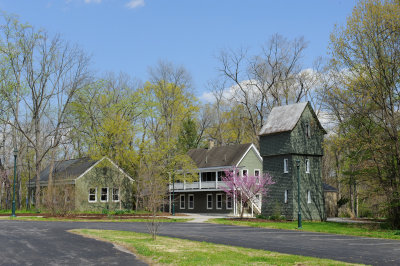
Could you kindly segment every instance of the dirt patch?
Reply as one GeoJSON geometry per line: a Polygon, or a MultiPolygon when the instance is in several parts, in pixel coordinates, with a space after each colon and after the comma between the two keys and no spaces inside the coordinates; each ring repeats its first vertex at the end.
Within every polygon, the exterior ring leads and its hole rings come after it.
{"type": "Polygon", "coordinates": [[[236,221],[257,222],[261,222],[278,223],[288,223],[292,221],[286,220],[271,220],[255,218],[226,218],[226,220],[232,221],[236,221]]]}

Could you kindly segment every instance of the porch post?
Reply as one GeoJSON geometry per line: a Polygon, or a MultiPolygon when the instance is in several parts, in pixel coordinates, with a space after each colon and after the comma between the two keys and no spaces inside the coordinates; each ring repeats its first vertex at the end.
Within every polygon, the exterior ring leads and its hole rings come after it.
{"type": "Polygon", "coordinates": [[[234,214],[236,217],[237,213],[236,207],[237,209],[236,199],[235,192],[233,195],[233,203],[234,207],[233,205],[234,210],[234,214]]]}
{"type": "Polygon", "coordinates": [[[218,171],[216,171],[216,175],[215,186],[216,190],[218,187],[218,171]]]}
{"type": "Polygon", "coordinates": [[[202,188],[201,183],[201,172],[199,172],[199,189],[201,189],[202,188]]]}

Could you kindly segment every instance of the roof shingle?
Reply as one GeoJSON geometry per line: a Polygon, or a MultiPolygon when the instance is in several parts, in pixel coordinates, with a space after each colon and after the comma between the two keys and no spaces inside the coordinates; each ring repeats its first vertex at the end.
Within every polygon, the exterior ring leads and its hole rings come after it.
{"type": "Polygon", "coordinates": [[[188,152],[188,154],[192,159],[198,168],[205,168],[227,166],[231,166],[236,165],[246,152],[252,144],[248,143],[249,144],[242,144],[223,146],[219,147],[215,147],[211,149],[193,149],[188,152]]]}
{"type": "MultiPolygon", "coordinates": [[[[93,160],[87,157],[83,158],[61,161],[56,161],[54,166],[53,173],[53,177],[56,181],[56,179],[75,179],[78,177],[97,162],[97,160],[93,160]]],[[[40,181],[48,181],[50,170],[50,165],[40,172],[40,181]]]]}

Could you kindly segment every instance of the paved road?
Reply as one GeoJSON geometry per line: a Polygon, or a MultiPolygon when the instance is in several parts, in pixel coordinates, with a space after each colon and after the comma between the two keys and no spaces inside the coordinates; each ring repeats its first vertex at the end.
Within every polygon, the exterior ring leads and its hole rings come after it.
{"type": "Polygon", "coordinates": [[[121,251],[112,245],[112,244],[86,238],[66,232],[66,229],[78,227],[73,224],[69,224],[54,222],[55,223],[46,222],[42,223],[17,221],[0,221],[0,265],[147,265],[140,261],[132,254],[121,251]]]}
{"type": "MultiPolygon", "coordinates": [[[[205,241],[223,244],[262,249],[286,253],[333,259],[350,262],[378,265],[400,265],[400,241],[326,234],[294,231],[232,226],[194,223],[163,223],[159,234],[200,241],[205,241]]],[[[77,228],[85,228],[147,232],[146,224],[142,223],[109,223],[89,222],[85,223],[77,222],[38,222],[16,221],[0,221],[0,263],[4,262],[20,264],[33,260],[39,264],[43,256],[53,257],[56,265],[58,256],[66,264],[90,264],[91,262],[107,264],[112,263],[126,265],[133,264],[133,257],[128,254],[120,252],[107,243],[97,242],[66,233],[65,230],[77,228]],[[16,254],[20,254],[17,262],[8,259],[12,257],[17,257],[16,254]],[[15,234],[15,239],[9,236],[15,234]]]]}

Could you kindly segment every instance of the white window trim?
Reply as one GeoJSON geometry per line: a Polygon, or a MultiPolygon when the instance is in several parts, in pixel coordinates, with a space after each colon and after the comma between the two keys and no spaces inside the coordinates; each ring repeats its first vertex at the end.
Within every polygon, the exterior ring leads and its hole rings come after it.
{"type": "Polygon", "coordinates": [[[216,194],[216,209],[220,210],[221,208],[222,210],[223,202],[223,198],[221,193],[217,193],[219,194],[216,194]],[[221,204],[219,208],[218,206],[218,196],[222,197],[221,198],[221,204]]]}
{"type": "Polygon", "coordinates": [[[92,189],[92,188],[89,188],[88,202],[91,203],[97,202],[97,186],[95,189],[94,187],[95,191],[95,200],[93,201],[90,200],[90,194],[91,196],[90,192],[90,189],[92,189]]]}
{"type": "Polygon", "coordinates": [[[249,173],[248,169],[243,169],[241,172],[243,178],[244,174],[244,171],[246,171],[248,176],[249,174],[249,173]]]}
{"type": "Polygon", "coordinates": [[[311,195],[311,191],[309,189],[307,192],[307,203],[310,204],[312,203],[311,195]]]}
{"type": "Polygon", "coordinates": [[[112,202],[119,202],[120,200],[120,189],[118,188],[112,188],[112,194],[111,192],[112,196],[112,202]],[[114,200],[114,189],[118,189],[118,200],[114,200]]]}
{"type": "Polygon", "coordinates": [[[285,158],[284,161],[284,173],[289,173],[289,162],[287,158],[285,158]]]}
{"type": "Polygon", "coordinates": [[[194,209],[194,198],[194,194],[188,194],[188,209],[194,209]],[[193,199],[193,205],[191,208],[190,205],[190,197],[192,197],[193,199]]]}
{"type": "Polygon", "coordinates": [[[179,198],[180,199],[179,206],[180,209],[185,209],[185,194],[181,194],[179,198]],[[182,208],[182,204],[183,202],[183,206],[182,208]],[[183,201],[182,199],[183,197],[183,201]]]}
{"type": "Polygon", "coordinates": [[[232,197],[227,194],[226,195],[226,209],[228,210],[232,209],[233,205],[233,197],[232,197]],[[228,207],[228,202],[230,201],[231,203],[231,207],[228,207]],[[230,197],[230,200],[229,199],[230,197]]]}
{"type": "Polygon", "coordinates": [[[284,203],[287,204],[288,202],[288,192],[287,188],[284,192],[284,203]]]}
{"type": "Polygon", "coordinates": [[[310,160],[309,159],[305,159],[305,171],[306,173],[310,173],[310,160]]]}
{"type": "Polygon", "coordinates": [[[109,188],[107,187],[102,187],[100,191],[100,202],[108,202],[109,196],[109,188]],[[102,194],[102,189],[105,188],[107,189],[107,193],[106,196],[107,194],[107,199],[105,200],[101,200],[102,194]]]}
{"type": "Polygon", "coordinates": [[[207,194],[206,199],[206,203],[207,205],[206,206],[208,210],[213,209],[213,198],[212,194],[207,194]],[[211,197],[211,207],[209,207],[209,199],[208,201],[209,197],[210,195],[211,197]]]}

